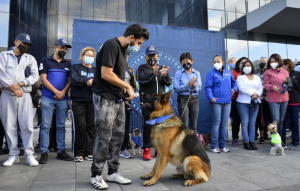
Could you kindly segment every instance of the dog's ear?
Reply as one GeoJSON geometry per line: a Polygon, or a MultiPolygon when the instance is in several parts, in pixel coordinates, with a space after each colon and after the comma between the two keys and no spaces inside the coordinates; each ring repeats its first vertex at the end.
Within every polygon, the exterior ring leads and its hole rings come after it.
{"type": "Polygon", "coordinates": [[[278,124],[277,123],[277,121],[275,121],[271,124],[274,125],[278,124]]]}
{"type": "Polygon", "coordinates": [[[170,99],[172,92],[172,90],[170,90],[170,91],[164,94],[163,95],[163,100],[164,102],[168,102],[170,99]]]}
{"type": "Polygon", "coordinates": [[[272,129],[274,131],[276,129],[275,125],[272,129]]]}

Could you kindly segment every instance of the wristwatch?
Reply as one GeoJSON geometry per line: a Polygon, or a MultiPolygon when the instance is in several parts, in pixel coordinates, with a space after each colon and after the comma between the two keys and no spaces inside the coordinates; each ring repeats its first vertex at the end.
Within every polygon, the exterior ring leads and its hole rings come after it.
{"type": "Polygon", "coordinates": [[[20,82],[17,84],[21,87],[22,87],[22,83],[20,82]]]}

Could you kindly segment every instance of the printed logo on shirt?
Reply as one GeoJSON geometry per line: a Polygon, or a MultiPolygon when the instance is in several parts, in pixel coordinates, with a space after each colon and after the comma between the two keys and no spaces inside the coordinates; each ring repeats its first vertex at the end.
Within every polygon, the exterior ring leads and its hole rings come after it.
{"type": "Polygon", "coordinates": [[[129,70],[132,74],[132,69],[130,69],[129,70]]]}
{"type": "Polygon", "coordinates": [[[91,78],[95,77],[94,76],[94,74],[93,73],[89,73],[82,71],[81,72],[81,76],[85,76],[91,78]]]}
{"type": "Polygon", "coordinates": [[[69,68],[65,68],[65,70],[69,71],[69,68]]]}
{"type": "Polygon", "coordinates": [[[40,63],[39,70],[43,70],[43,63],[40,63]]]}

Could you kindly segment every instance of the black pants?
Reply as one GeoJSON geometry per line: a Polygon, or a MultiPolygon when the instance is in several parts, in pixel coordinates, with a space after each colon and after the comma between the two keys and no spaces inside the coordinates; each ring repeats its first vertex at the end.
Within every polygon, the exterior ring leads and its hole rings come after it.
{"type": "Polygon", "coordinates": [[[262,100],[262,102],[259,106],[259,110],[256,121],[256,127],[255,131],[257,134],[257,130],[264,130],[264,135],[261,135],[261,137],[268,137],[267,131],[268,132],[267,128],[268,124],[272,122],[271,115],[269,107],[268,102],[264,100],[262,100]],[[263,112],[263,122],[265,123],[262,123],[262,116],[261,109],[263,112]]]}
{"type": "Polygon", "coordinates": [[[131,111],[129,106],[125,104],[125,131],[123,143],[121,148],[121,152],[122,151],[126,149],[128,149],[129,139],[129,133],[130,119],[130,115],[131,111]]]}
{"type": "Polygon", "coordinates": [[[38,122],[37,126],[41,126],[41,107],[37,107],[37,112],[38,122]]]}
{"type": "Polygon", "coordinates": [[[199,110],[199,102],[198,98],[192,99],[190,99],[188,105],[186,106],[188,98],[181,98],[179,95],[178,98],[179,99],[182,101],[178,102],[177,101],[179,113],[179,118],[181,118],[181,115],[182,117],[182,119],[181,119],[185,126],[189,127],[196,133],[198,133],[197,128],[197,122],[199,110]],[[189,120],[190,122],[190,127],[188,124],[189,120]],[[184,110],[185,107],[186,107],[185,112],[184,110]],[[182,115],[182,112],[183,114],[183,117],[182,115]]]}
{"type": "Polygon", "coordinates": [[[232,127],[232,139],[238,139],[239,137],[239,129],[241,122],[239,114],[237,108],[237,101],[234,99],[232,99],[231,107],[231,111],[230,116],[232,119],[231,123],[232,127]]]}
{"type": "Polygon", "coordinates": [[[145,121],[149,120],[150,116],[150,114],[151,114],[149,110],[145,108],[142,108],[142,114],[144,118],[143,131],[143,149],[148,148],[152,147],[151,146],[151,132],[152,126],[145,124],[145,121]]]}
{"type": "Polygon", "coordinates": [[[284,144],[286,143],[286,130],[288,126],[288,122],[290,122],[290,129],[292,132],[292,142],[293,144],[298,146],[299,144],[299,120],[298,116],[299,112],[299,105],[288,105],[287,108],[285,115],[285,117],[283,123],[282,135],[281,137],[284,144]]]}
{"type": "Polygon", "coordinates": [[[72,111],[74,123],[72,123],[73,128],[74,132],[74,140],[73,144],[74,152],[74,156],[82,156],[93,155],[93,147],[95,138],[95,134],[96,130],[94,123],[94,107],[93,102],[80,102],[72,101],[71,104],[72,111]]]}
{"type": "Polygon", "coordinates": [[[3,140],[5,136],[5,133],[4,128],[0,119],[0,152],[2,150],[3,144],[3,140]]]}

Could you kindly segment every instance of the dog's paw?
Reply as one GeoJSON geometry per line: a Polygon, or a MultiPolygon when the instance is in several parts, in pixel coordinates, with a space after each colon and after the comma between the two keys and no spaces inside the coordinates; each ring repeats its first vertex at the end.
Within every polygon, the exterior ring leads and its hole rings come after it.
{"type": "Polygon", "coordinates": [[[273,154],[269,153],[270,156],[275,156],[275,154],[273,154]]]}
{"type": "Polygon", "coordinates": [[[155,184],[156,182],[149,180],[150,181],[145,181],[143,184],[143,186],[151,186],[155,184]]]}
{"type": "Polygon", "coordinates": [[[148,174],[142,176],[139,178],[147,180],[152,178],[153,177],[148,174]]]}
{"type": "Polygon", "coordinates": [[[186,180],[184,184],[184,186],[192,186],[194,184],[194,180],[186,180]]]}
{"type": "Polygon", "coordinates": [[[133,153],[131,154],[135,156],[137,154],[133,153]]]}
{"type": "Polygon", "coordinates": [[[184,175],[182,174],[172,174],[171,177],[171,179],[177,179],[184,178],[184,175]]]}

